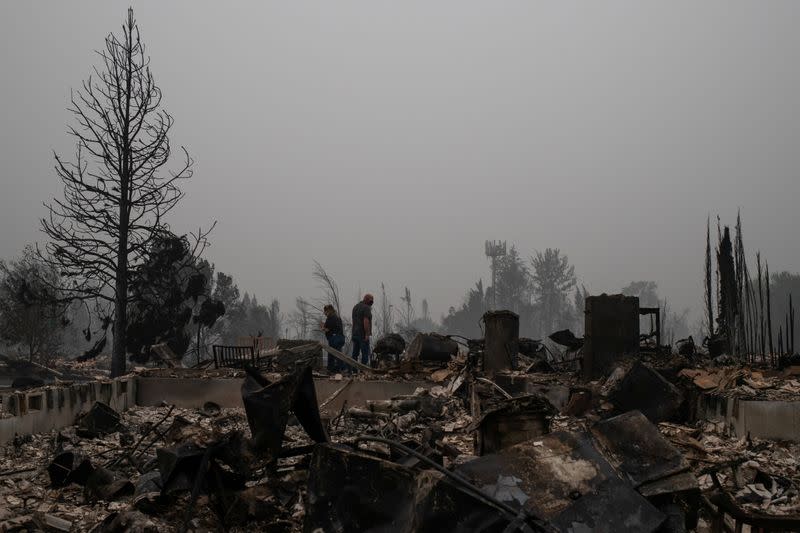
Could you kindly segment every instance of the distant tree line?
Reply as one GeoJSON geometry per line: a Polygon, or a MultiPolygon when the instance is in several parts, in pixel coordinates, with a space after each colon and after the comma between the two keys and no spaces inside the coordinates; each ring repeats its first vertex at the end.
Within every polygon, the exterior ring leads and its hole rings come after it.
{"type": "Polygon", "coordinates": [[[583,330],[583,300],[586,290],[582,287],[578,288],[574,267],[559,249],[548,248],[542,252],[536,252],[526,260],[522,258],[516,247],[512,245],[507,252],[496,259],[495,286],[484,287],[483,281],[479,280],[474,287],[468,290],[461,305],[450,307],[448,313],[442,317],[442,331],[474,338],[481,335],[481,319],[484,313],[491,308],[511,310],[520,316],[520,335],[542,339],[557,330],[564,329],[583,330]]]}

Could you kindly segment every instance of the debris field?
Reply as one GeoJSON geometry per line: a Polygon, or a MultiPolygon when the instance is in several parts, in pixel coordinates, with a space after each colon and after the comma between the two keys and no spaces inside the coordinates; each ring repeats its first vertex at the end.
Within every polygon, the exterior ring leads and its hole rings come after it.
{"type": "MultiPolygon", "coordinates": [[[[138,369],[132,379],[192,380],[201,384],[222,381],[237,383],[240,405],[231,407],[208,401],[192,407],[136,405],[118,412],[98,399],[70,425],[40,433],[15,435],[0,451],[0,531],[273,531],[277,532],[416,531],[800,531],[800,443],[741,432],[741,422],[718,414],[735,405],[798,401],[797,367],[761,368],[694,350],[691,354],[619,354],[610,359],[584,353],[582,359],[553,357],[541,342],[517,338],[512,328],[492,330],[487,320],[486,338],[459,343],[447,337],[419,338],[385,353],[376,368],[360,368],[343,354],[311,342],[247,357],[238,368],[138,369]],[[375,382],[406,385],[410,393],[362,399],[356,392],[375,382]],[[601,377],[586,379],[587,356],[608,366],[601,377]],[[323,352],[347,365],[329,376],[321,362],[323,352]],[[516,358],[507,358],[508,341],[515,341],[516,358]],[[322,383],[333,392],[323,397],[317,392],[322,383]],[[493,345],[507,351],[498,357],[493,345]]],[[[571,333],[569,351],[582,350],[571,333]]]]}

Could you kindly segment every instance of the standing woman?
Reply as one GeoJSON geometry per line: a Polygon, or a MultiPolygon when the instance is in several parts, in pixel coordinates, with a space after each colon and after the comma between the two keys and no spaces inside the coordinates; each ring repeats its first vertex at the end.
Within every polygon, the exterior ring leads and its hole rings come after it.
{"type": "MultiPolygon", "coordinates": [[[[329,346],[337,350],[341,351],[345,343],[342,320],[336,312],[335,308],[331,305],[325,305],[323,309],[326,319],[322,327],[326,337],[329,346]]],[[[329,374],[333,374],[340,370],[344,370],[344,363],[340,363],[329,351],[327,365],[329,374]]]]}

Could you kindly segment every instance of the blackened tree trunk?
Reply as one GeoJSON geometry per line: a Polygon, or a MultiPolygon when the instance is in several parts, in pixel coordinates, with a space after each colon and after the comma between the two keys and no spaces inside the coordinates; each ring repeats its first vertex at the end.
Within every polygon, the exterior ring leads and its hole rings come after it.
{"type": "MultiPolygon", "coordinates": [[[[115,377],[124,374],[126,369],[126,351],[127,341],[126,337],[127,329],[128,264],[127,247],[127,236],[126,232],[120,232],[120,236],[117,254],[114,312],[111,375],[115,377]]],[[[126,218],[127,208],[124,201],[120,203],[120,220],[122,221],[126,218]]]]}
{"type": "Polygon", "coordinates": [[[718,258],[719,280],[720,288],[718,322],[720,331],[726,335],[726,353],[731,353],[735,335],[738,304],[737,295],[737,285],[733,254],[733,249],[729,228],[725,226],[722,240],[719,245],[718,258]]]}
{"type": "Polygon", "coordinates": [[[714,323],[713,300],[713,289],[712,264],[710,238],[710,217],[707,221],[707,240],[705,264],[704,296],[706,307],[706,318],[708,331],[707,334],[710,339],[714,334],[714,323]]]}
{"type": "Polygon", "coordinates": [[[767,262],[765,266],[765,280],[766,293],[767,327],[767,332],[769,344],[769,352],[772,357],[774,355],[773,332],[772,328],[771,311],[771,296],[770,283],[769,266],[767,262]]]}
{"type": "Polygon", "coordinates": [[[760,251],[757,255],[758,290],[759,298],[759,312],[758,317],[760,354],[763,362],[764,361],[766,349],[765,323],[764,318],[764,298],[762,282],[762,268],[761,266],[760,251]]]}

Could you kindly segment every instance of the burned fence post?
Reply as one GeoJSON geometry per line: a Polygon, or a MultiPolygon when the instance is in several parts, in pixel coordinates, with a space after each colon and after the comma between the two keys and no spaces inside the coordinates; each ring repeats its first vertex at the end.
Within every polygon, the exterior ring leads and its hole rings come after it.
{"type": "Polygon", "coordinates": [[[517,355],[519,351],[519,317],[516,313],[506,310],[500,311],[489,311],[482,316],[486,327],[485,336],[484,370],[487,374],[492,375],[499,371],[511,370],[516,367],[517,355]]]}

